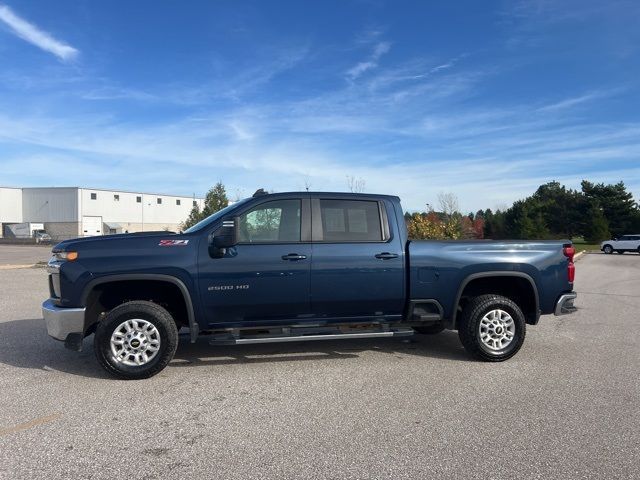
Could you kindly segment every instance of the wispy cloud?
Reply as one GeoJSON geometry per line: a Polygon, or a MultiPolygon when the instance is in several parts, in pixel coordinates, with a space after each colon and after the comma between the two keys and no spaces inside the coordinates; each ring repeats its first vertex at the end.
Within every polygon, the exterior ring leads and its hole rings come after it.
{"type": "Polygon", "coordinates": [[[14,34],[26,41],[44,50],[53,54],[64,61],[74,60],[80,52],[76,49],[56,39],[46,32],[15,14],[8,6],[0,4],[0,21],[6,24],[14,34]]]}
{"type": "MultiPolygon", "coordinates": [[[[551,95],[546,88],[531,96],[492,93],[489,84],[505,85],[500,77],[509,66],[483,61],[481,54],[451,56],[419,49],[405,56],[400,40],[394,40],[392,57],[386,32],[379,28],[366,31],[347,52],[362,57],[338,58],[337,52],[344,53],[342,43],[317,49],[301,40],[285,46],[257,48],[250,59],[220,56],[208,74],[169,82],[149,81],[133,85],[122,79],[92,76],[70,80],[36,70],[31,84],[20,76],[0,75],[0,165],[4,183],[16,185],[47,185],[53,165],[68,164],[66,182],[107,188],[148,189],[185,194],[206,192],[211,182],[221,178],[231,192],[244,189],[247,194],[259,187],[277,191],[305,189],[340,191],[346,189],[345,174],[366,179],[366,191],[401,195],[405,207],[413,211],[435,202],[438,191],[453,191],[466,211],[509,204],[552,178],[577,188],[582,177],[606,182],[624,180],[635,192],[640,192],[640,119],[604,117],[591,111],[607,104],[596,100],[619,93],[637,94],[632,79],[605,83],[583,82],[551,95]],[[629,86],[616,91],[622,81],[629,86]],[[145,175],[130,175],[131,170],[145,175]]],[[[48,67],[62,74],[79,74],[55,62],[48,67]]]]}
{"type": "Polygon", "coordinates": [[[347,78],[352,81],[356,79],[369,70],[376,68],[378,66],[378,62],[381,57],[390,50],[391,44],[383,41],[376,44],[373,51],[367,60],[358,63],[346,72],[347,78]]]}
{"type": "Polygon", "coordinates": [[[127,88],[121,88],[109,86],[99,88],[90,90],[82,94],[81,97],[87,100],[126,100],[149,101],[154,101],[158,100],[158,97],[143,91],[127,88]]]}
{"type": "Polygon", "coordinates": [[[537,110],[540,112],[556,111],[573,107],[596,100],[612,96],[619,92],[619,89],[608,91],[597,91],[591,92],[578,96],[568,98],[542,107],[537,110]]]}

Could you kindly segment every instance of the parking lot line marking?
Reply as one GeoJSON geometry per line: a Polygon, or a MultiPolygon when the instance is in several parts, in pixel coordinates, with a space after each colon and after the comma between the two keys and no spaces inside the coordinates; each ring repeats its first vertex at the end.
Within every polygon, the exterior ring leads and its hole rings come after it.
{"type": "Polygon", "coordinates": [[[5,428],[0,430],[0,436],[1,436],[29,429],[33,427],[52,422],[58,419],[63,414],[58,413],[34,419],[28,422],[5,428]]]}
{"type": "Polygon", "coordinates": [[[28,268],[33,268],[37,266],[37,264],[22,264],[20,265],[0,265],[0,270],[25,269],[28,268]]]}

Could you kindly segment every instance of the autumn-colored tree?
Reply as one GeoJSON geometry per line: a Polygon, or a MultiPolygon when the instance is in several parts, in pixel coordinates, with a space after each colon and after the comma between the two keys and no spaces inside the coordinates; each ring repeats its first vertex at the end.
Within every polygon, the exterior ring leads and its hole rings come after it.
{"type": "Polygon", "coordinates": [[[473,220],[473,222],[472,226],[474,233],[474,237],[477,239],[483,239],[484,237],[484,229],[485,223],[484,218],[475,216],[477,217],[473,220]]]}
{"type": "Polygon", "coordinates": [[[441,239],[445,238],[444,227],[443,223],[433,211],[429,213],[415,213],[411,214],[407,222],[409,238],[418,240],[419,239],[441,239]]]}

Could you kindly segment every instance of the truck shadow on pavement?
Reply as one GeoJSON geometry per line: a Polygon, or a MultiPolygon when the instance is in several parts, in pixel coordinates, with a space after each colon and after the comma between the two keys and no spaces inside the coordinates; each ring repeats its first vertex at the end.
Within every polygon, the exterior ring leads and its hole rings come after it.
{"type": "Polygon", "coordinates": [[[170,366],[174,367],[208,365],[223,365],[247,363],[264,363],[355,359],[367,352],[376,352],[392,355],[398,358],[411,355],[457,361],[470,361],[460,343],[456,332],[447,331],[435,336],[416,335],[406,339],[396,338],[336,340],[245,345],[223,345],[211,346],[205,337],[190,345],[187,338],[182,338],[174,359],[170,366]]]}
{"type": "MultiPolygon", "coordinates": [[[[340,340],[269,344],[210,346],[207,337],[202,337],[194,344],[190,343],[187,336],[181,335],[180,342],[174,359],[167,368],[168,373],[174,368],[257,363],[272,363],[283,362],[353,360],[366,353],[381,353],[401,358],[416,356],[453,361],[472,361],[462,348],[456,332],[446,331],[434,336],[416,335],[407,339],[396,338],[340,340]]],[[[42,318],[0,322],[0,364],[21,368],[49,371],[57,371],[80,376],[99,378],[111,378],[98,364],[93,353],[93,335],[84,340],[82,353],[65,349],[63,344],[48,337],[42,318]]]]}

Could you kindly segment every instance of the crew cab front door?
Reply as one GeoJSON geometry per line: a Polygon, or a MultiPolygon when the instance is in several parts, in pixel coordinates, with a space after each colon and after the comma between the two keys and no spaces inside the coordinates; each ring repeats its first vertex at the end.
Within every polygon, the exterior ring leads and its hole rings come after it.
{"type": "Polygon", "coordinates": [[[205,315],[210,326],[219,326],[223,324],[240,326],[260,325],[285,319],[294,319],[310,315],[309,291],[312,254],[310,239],[309,198],[284,198],[268,200],[254,205],[238,215],[238,245],[228,249],[223,258],[211,258],[206,244],[200,247],[199,260],[199,288],[205,315]]]}

